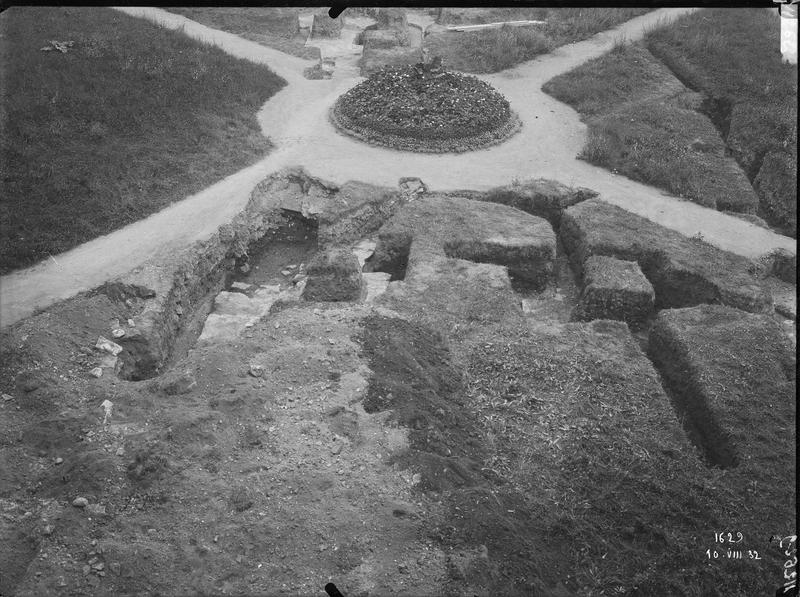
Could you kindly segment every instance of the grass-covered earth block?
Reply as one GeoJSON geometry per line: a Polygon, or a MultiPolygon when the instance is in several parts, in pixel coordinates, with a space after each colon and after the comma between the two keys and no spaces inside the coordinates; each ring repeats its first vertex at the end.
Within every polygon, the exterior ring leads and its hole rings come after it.
{"type": "MultiPolygon", "coordinates": [[[[723,467],[740,467],[754,474],[757,468],[769,470],[765,477],[784,480],[787,485],[794,480],[795,446],[795,363],[794,350],[779,324],[768,316],[753,314],[720,305],[702,305],[696,307],[661,311],[651,332],[649,350],[652,358],[662,373],[679,411],[687,417],[685,423],[690,436],[702,450],[711,464],[723,467]]],[[[788,503],[775,504],[787,513],[793,509],[788,503]]]]}
{"type": "Polygon", "coordinates": [[[633,327],[641,325],[652,313],[654,306],[654,289],[635,261],[626,261],[604,256],[595,255],[588,258],[583,265],[583,290],[574,314],[576,319],[584,320],[603,319],[612,319],[624,321],[633,327]]]}
{"type": "Polygon", "coordinates": [[[589,199],[566,210],[562,217],[560,237],[575,268],[580,270],[587,258],[593,255],[603,255],[637,262],[655,290],[655,304],[657,308],[682,307],[706,303],[720,303],[755,312],[767,310],[771,304],[771,295],[758,280],[754,263],[744,257],[719,249],[697,238],[689,238],[635,214],[596,199],[589,199]]]}
{"type": "Polygon", "coordinates": [[[510,273],[535,288],[543,288],[552,278],[556,247],[556,235],[547,221],[511,207],[481,201],[430,194],[407,204],[379,229],[376,251],[370,263],[375,270],[394,273],[399,262],[407,262],[409,278],[431,279],[439,261],[453,266],[452,260],[464,260],[507,267],[510,273]]]}
{"type": "Polygon", "coordinates": [[[447,71],[437,72],[420,64],[416,65],[383,68],[341,96],[331,110],[331,118],[340,131],[370,143],[404,150],[422,152],[464,152],[499,143],[517,131],[520,125],[507,100],[488,84],[474,77],[447,71]]]}

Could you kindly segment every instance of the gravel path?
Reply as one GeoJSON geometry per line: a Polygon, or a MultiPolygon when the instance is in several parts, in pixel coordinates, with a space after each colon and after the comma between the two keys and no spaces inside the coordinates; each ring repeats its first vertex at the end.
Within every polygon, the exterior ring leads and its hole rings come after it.
{"type": "Polygon", "coordinates": [[[36,307],[44,307],[99,285],[167,251],[173,251],[207,237],[244,207],[254,185],[271,173],[287,165],[303,165],[310,174],[340,183],[354,179],[393,187],[402,176],[418,176],[433,190],[467,188],[481,190],[510,183],[513,179],[552,178],[567,184],[591,187],[601,193],[601,198],[689,236],[700,232],[708,242],[744,256],[757,257],[779,246],[795,253],[795,241],[739,219],[672,197],[658,189],[629,180],[576,159],[585,139],[586,128],[575,111],[540,91],[542,83],[608,51],[618,38],[639,39],[648,27],[696,9],[686,8],[656,10],[579,43],[564,46],[553,53],[496,74],[482,77],[507,97],[524,122],[523,131],[499,146],[466,154],[414,154],[369,146],[337,133],[327,118],[327,111],[339,95],[362,80],[355,72],[353,55],[343,58],[331,80],[306,80],[301,72],[312,63],[156,8],[127,7],[118,9],[133,16],[146,18],[219,47],[234,56],[261,63],[286,79],[289,84],[262,107],[257,117],[264,134],[273,140],[277,148],[261,161],[149,217],[27,269],[0,277],[0,325],[5,326],[31,314],[36,307]]]}

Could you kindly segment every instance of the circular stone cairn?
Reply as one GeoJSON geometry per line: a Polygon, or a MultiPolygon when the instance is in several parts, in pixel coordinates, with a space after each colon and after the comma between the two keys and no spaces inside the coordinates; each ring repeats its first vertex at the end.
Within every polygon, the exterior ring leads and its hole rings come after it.
{"type": "Polygon", "coordinates": [[[429,63],[384,67],[339,97],[330,111],[330,118],[339,131],[368,143],[401,150],[425,153],[459,153],[483,148],[501,143],[518,131],[522,124],[505,98],[488,84],[475,77],[441,69],[441,59],[435,58],[429,63]]]}

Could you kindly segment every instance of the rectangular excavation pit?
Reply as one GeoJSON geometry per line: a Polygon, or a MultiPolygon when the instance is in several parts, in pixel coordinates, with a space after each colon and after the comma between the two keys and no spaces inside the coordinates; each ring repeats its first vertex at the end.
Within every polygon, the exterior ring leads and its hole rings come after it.
{"type": "Polygon", "coordinates": [[[287,283],[300,274],[300,266],[308,263],[318,251],[318,224],[316,219],[306,217],[300,212],[282,209],[275,219],[274,226],[260,238],[249,244],[244,255],[236,259],[236,266],[232,271],[226,287],[231,288],[234,283],[257,286],[262,285],[287,283]]]}
{"type": "Polygon", "coordinates": [[[366,273],[379,272],[390,274],[390,281],[400,281],[405,280],[412,240],[411,234],[380,234],[374,253],[365,261],[362,271],[366,273]]]}
{"type": "Polygon", "coordinates": [[[445,242],[443,248],[446,256],[450,258],[463,259],[479,263],[487,263],[506,267],[514,290],[522,295],[542,291],[553,278],[555,251],[555,246],[548,244],[515,243],[513,239],[481,240],[456,240],[445,242]]]}
{"type": "Polygon", "coordinates": [[[301,259],[308,260],[317,251],[317,221],[292,210],[259,209],[245,211],[211,238],[180,254],[167,256],[164,264],[134,272],[123,281],[106,285],[104,292],[116,300],[134,301],[142,306],[142,312],[137,318],[136,333],[118,340],[124,349],[120,355],[121,365],[119,375],[122,379],[137,381],[151,378],[185,356],[198,340],[214,307],[215,298],[224,291],[257,293],[263,285],[279,283],[289,288],[300,273],[301,259]],[[141,296],[143,288],[148,290],[146,297],[141,296]],[[296,265],[288,271],[286,265],[296,265]]]}

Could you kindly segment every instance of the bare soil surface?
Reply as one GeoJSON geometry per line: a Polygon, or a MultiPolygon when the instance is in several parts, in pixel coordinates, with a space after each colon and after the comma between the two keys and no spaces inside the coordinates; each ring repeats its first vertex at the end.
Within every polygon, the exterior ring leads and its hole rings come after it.
{"type": "MultiPolygon", "coordinates": [[[[767,544],[765,529],[788,534],[793,496],[781,477],[752,489],[740,471],[709,469],[685,433],[653,366],[623,323],[610,321],[570,323],[579,284],[556,237],[565,209],[592,194],[542,181],[539,187],[555,196],[537,203],[531,186],[520,192],[530,211],[544,210],[546,217],[483,201],[474,193],[429,194],[410,181],[400,192],[357,183],[335,187],[293,170],[261,182],[248,200],[246,212],[181,258],[196,264],[162,272],[168,285],[133,286],[139,275],[68,300],[4,330],[0,347],[0,593],[20,596],[101,595],[321,595],[330,581],[346,596],[437,595],[447,596],[621,594],[731,594],[744,597],[777,583],[784,558],[767,544]],[[304,266],[320,248],[351,248],[362,262],[374,241],[373,269],[391,270],[393,279],[383,293],[364,302],[310,302],[301,299],[304,266]],[[168,362],[123,379],[97,342],[100,335],[120,342],[123,363],[135,358],[155,309],[184,330],[168,362]],[[743,531],[763,561],[726,561],[710,569],[701,558],[706,549],[722,522],[743,531]],[[514,285],[515,269],[534,263],[533,288],[514,285]],[[216,260],[228,263],[221,287],[213,281],[216,260]],[[206,319],[203,303],[209,297],[215,305],[206,319]]],[[[783,359],[778,326],[762,339],[783,359]]],[[[759,384],[758,372],[743,370],[744,379],[759,384]]],[[[773,442],[782,434],[763,423],[773,442]]],[[[759,453],[758,437],[746,449],[759,453]]]]}
{"type": "Polygon", "coordinates": [[[586,128],[575,111],[540,91],[543,82],[609,50],[617,38],[640,39],[646,28],[694,9],[665,9],[654,11],[583,42],[559,48],[554,53],[495,75],[482,77],[507,97],[523,122],[522,132],[498,147],[461,155],[421,155],[372,147],[337,133],[327,117],[329,108],[340,94],[361,80],[352,66],[357,56],[349,55],[329,80],[307,80],[301,74],[311,63],[156,8],[121,8],[126,13],[147,18],[222,48],[233,55],[267,65],[290,83],[267,103],[257,115],[263,131],[278,148],[262,161],[146,219],[25,270],[12,273],[0,279],[0,321],[4,327],[47,305],[98,285],[152,259],[161,252],[174,250],[206,237],[241,210],[256,182],[285,165],[303,165],[313,174],[334,181],[357,180],[392,186],[403,176],[419,176],[433,190],[461,188],[484,189],[531,177],[549,177],[568,184],[588,186],[598,191],[603,199],[691,237],[699,232],[712,244],[748,257],[756,257],[779,247],[795,252],[795,241],[728,215],[671,197],[656,189],[610,173],[576,159],[584,143],[586,128]]]}

